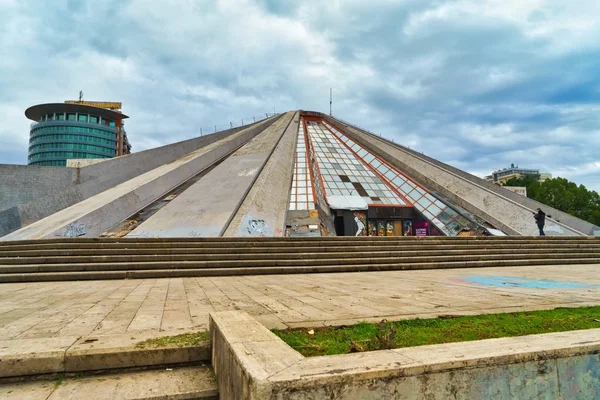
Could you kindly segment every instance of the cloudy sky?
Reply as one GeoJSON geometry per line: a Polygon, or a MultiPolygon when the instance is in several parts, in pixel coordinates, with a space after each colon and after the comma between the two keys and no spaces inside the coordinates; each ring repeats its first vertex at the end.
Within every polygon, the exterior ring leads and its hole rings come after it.
{"type": "Polygon", "coordinates": [[[301,109],[329,112],[329,87],[334,91],[334,115],[480,176],[513,163],[553,173],[600,191],[600,2],[596,0],[474,0],[470,1],[380,0],[297,0],[152,1],[148,0],[0,0],[0,163],[26,164],[29,123],[22,112],[30,105],[74,99],[82,89],[86,100],[123,101],[123,111],[131,117],[126,127],[135,152],[195,136],[203,129],[267,112],[301,109]]]}

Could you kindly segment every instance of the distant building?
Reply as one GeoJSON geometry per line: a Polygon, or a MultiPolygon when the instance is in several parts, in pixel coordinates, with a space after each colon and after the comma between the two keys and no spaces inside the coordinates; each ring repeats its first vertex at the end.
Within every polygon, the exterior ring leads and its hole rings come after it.
{"type": "Polygon", "coordinates": [[[540,178],[538,180],[539,182],[543,182],[549,179],[552,179],[552,174],[548,173],[540,173],[540,178]]]}
{"type": "Polygon", "coordinates": [[[541,182],[542,182],[553,177],[550,173],[540,173],[540,171],[536,169],[525,169],[511,164],[511,168],[506,168],[499,170],[494,170],[491,175],[486,176],[484,179],[489,182],[495,183],[499,185],[503,185],[509,180],[513,178],[531,177],[541,182]]]}
{"type": "Polygon", "coordinates": [[[110,158],[131,153],[131,147],[124,128],[123,120],[129,117],[120,112],[121,103],[105,102],[65,101],[65,103],[56,103],[35,105],[25,110],[25,116],[35,122],[31,124],[28,158],[28,165],[49,166],[66,166],[69,159],[95,159],[110,158]]]}

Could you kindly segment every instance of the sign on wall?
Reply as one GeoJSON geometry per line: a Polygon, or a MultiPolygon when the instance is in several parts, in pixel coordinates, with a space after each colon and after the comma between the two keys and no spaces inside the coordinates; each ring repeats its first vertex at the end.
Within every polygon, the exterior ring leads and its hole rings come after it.
{"type": "Polygon", "coordinates": [[[77,104],[89,106],[102,108],[114,110],[120,110],[122,106],[122,102],[109,102],[87,101],[82,101],[68,100],[64,102],[66,103],[64,104],[77,104]]]}
{"type": "Polygon", "coordinates": [[[504,188],[516,193],[524,196],[527,197],[527,188],[525,187],[517,187],[503,186],[504,188]]]}
{"type": "Polygon", "coordinates": [[[428,236],[428,222],[414,222],[414,226],[415,236],[428,236]]]}

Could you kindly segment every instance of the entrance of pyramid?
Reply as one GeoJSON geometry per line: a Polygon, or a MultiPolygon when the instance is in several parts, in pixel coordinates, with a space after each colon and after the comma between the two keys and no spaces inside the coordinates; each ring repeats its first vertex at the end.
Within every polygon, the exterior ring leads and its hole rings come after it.
{"type": "Polygon", "coordinates": [[[333,209],[335,232],[336,236],[419,236],[442,235],[435,229],[430,229],[430,224],[411,207],[402,207],[370,206],[365,210],[333,209]]]}

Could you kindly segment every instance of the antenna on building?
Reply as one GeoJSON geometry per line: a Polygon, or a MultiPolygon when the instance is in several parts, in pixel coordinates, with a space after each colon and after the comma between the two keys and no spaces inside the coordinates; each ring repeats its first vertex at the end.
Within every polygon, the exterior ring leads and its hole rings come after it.
{"type": "Polygon", "coordinates": [[[79,102],[82,102],[83,100],[83,91],[80,91],[79,94],[79,102]]]}
{"type": "Polygon", "coordinates": [[[332,116],[332,88],[330,88],[330,116],[332,116]]]}

